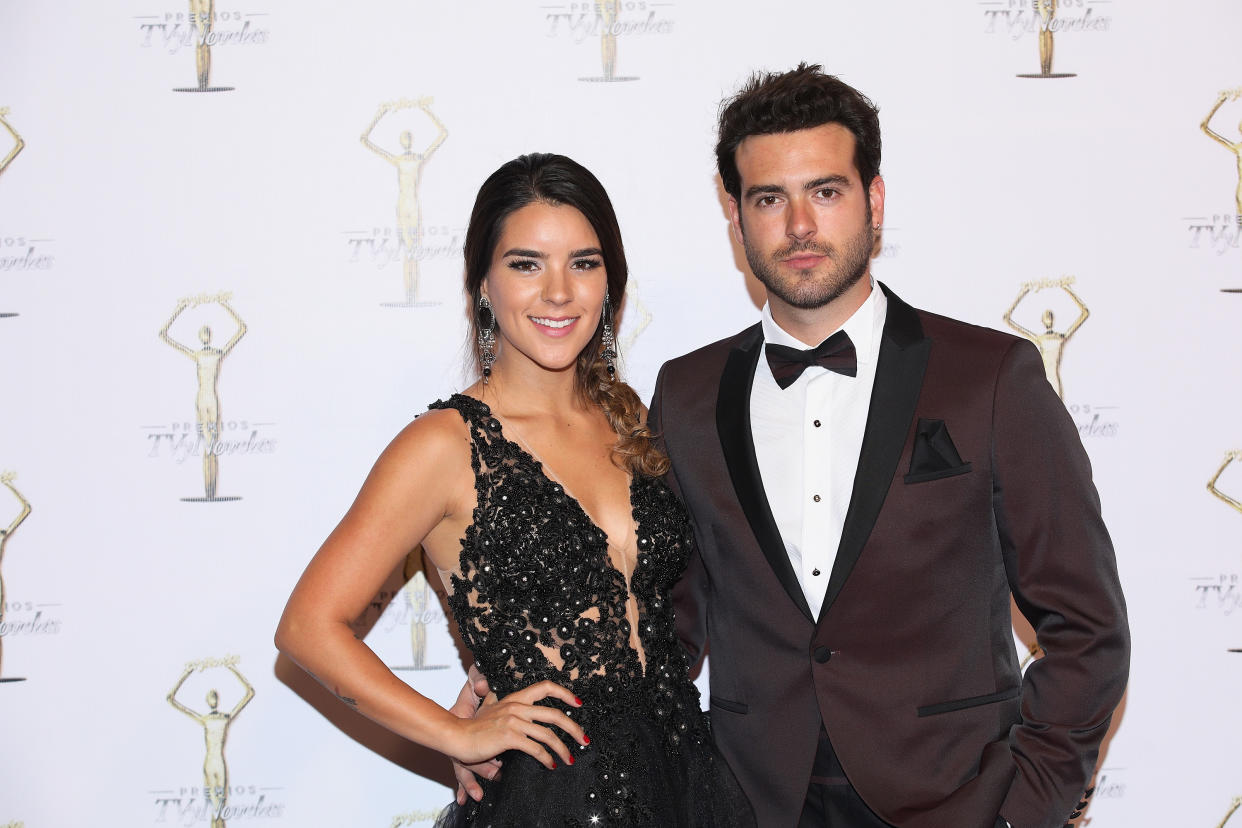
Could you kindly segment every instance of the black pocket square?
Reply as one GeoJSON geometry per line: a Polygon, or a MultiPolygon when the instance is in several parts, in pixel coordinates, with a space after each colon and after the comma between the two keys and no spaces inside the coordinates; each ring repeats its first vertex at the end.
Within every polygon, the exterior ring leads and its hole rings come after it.
{"type": "Polygon", "coordinates": [[[918,483],[968,473],[972,467],[970,462],[963,462],[950,436],[943,420],[920,418],[917,424],[909,471],[903,478],[905,483],[918,483]]]}

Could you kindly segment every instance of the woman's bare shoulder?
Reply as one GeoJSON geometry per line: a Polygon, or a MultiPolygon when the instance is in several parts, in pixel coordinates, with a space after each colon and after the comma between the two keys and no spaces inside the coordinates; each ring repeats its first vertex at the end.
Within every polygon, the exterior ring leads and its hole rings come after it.
{"type": "Polygon", "coordinates": [[[465,459],[465,468],[469,469],[469,458],[470,434],[467,426],[458,412],[452,409],[434,409],[417,417],[403,428],[394,438],[381,456],[381,462],[392,461],[423,474],[436,471],[447,472],[461,465],[465,459]]]}

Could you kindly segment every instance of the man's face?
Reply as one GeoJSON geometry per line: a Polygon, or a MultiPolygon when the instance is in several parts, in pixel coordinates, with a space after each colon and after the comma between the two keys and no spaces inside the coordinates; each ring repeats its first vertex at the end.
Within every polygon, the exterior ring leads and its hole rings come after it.
{"type": "Polygon", "coordinates": [[[741,201],[729,198],[733,231],[744,248],[750,268],[767,289],[770,300],[801,309],[814,309],[828,304],[855,286],[867,272],[874,243],[874,228],[883,222],[884,184],[878,175],[865,189],[853,161],[855,140],[847,128],[835,123],[798,131],[746,137],[734,153],[741,180],[741,201]]]}

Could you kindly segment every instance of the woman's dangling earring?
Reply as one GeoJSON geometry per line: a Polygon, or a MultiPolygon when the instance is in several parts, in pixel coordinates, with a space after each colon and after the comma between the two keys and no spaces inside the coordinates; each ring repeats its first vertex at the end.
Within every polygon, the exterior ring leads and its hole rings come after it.
{"type": "Polygon", "coordinates": [[[496,358],[495,351],[495,340],[496,320],[489,300],[486,295],[481,294],[478,301],[477,310],[477,347],[484,385],[488,384],[492,371],[491,367],[496,358]]]}
{"type": "Polygon", "coordinates": [[[603,328],[601,343],[602,349],[602,355],[605,360],[610,380],[615,380],[616,374],[616,367],[615,363],[617,358],[616,344],[613,329],[612,311],[609,296],[606,294],[603,306],[602,320],[603,328]]]}

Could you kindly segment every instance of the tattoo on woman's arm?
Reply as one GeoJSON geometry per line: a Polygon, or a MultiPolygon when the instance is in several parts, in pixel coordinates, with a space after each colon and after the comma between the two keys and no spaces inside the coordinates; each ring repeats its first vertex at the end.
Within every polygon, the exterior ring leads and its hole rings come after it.
{"type": "MultiPolygon", "coordinates": [[[[335,696],[354,710],[358,712],[358,707],[356,699],[344,695],[337,689],[331,688],[335,696]]],[[[308,670],[307,672],[317,681],[328,688],[327,682],[308,670]]]]}

